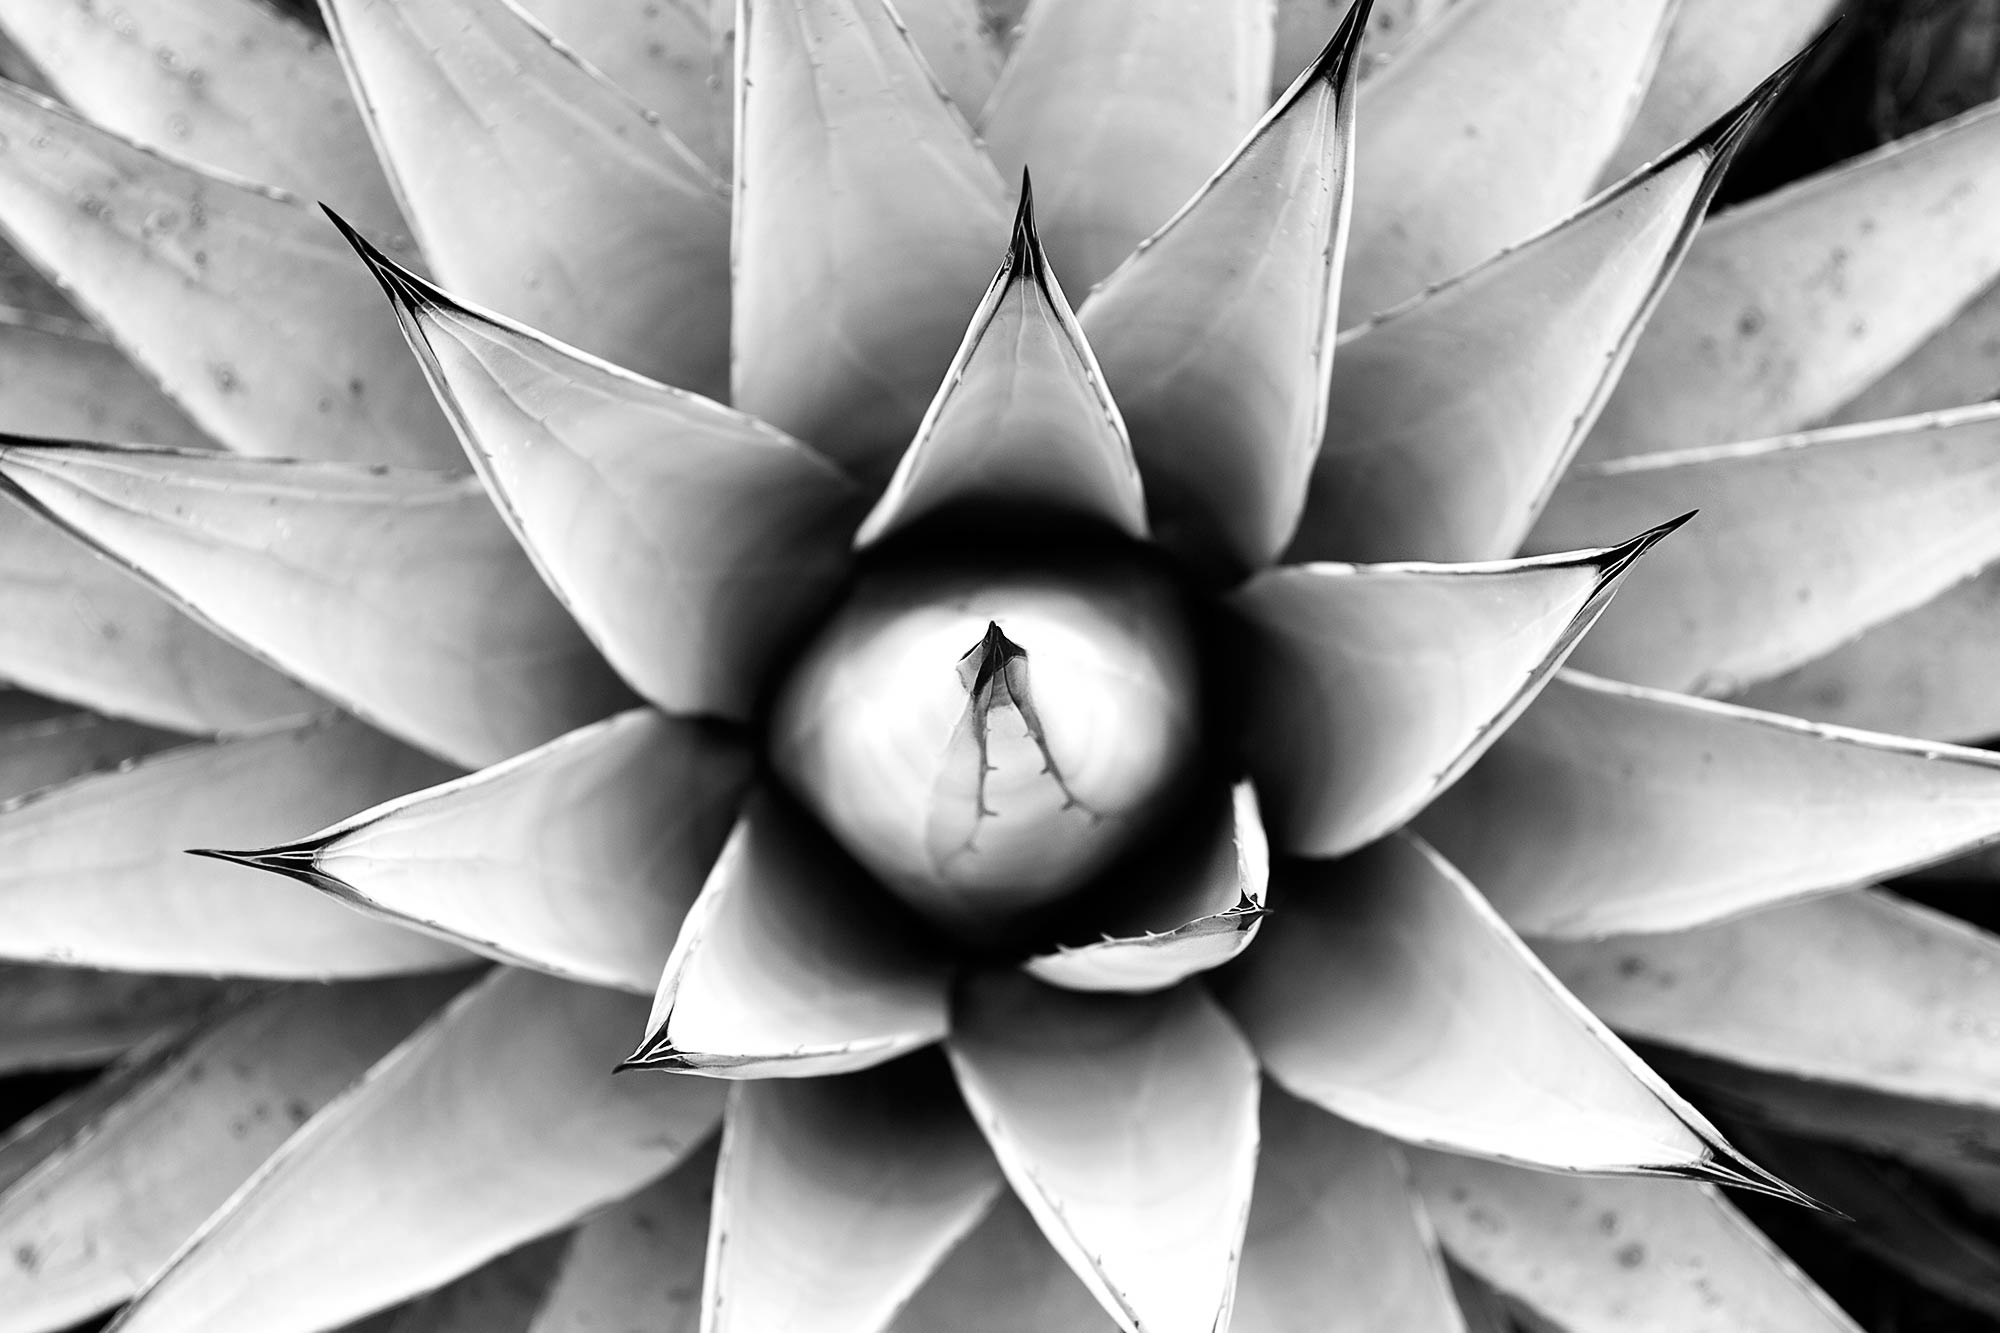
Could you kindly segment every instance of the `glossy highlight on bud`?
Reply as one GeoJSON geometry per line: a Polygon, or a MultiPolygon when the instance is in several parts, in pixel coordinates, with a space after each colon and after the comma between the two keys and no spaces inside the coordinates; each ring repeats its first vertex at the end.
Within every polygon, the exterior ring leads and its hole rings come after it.
{"type": "Polygon", "coordinates": [[[848,850],[898,895],[949,929],[974,936],[1077,889],[1114,859],[1183,789],[1199,748],[1201,688],[1190,631],[1174,584],[1147,565],[1108,562],[1079,571],[902,571],[868,577],[822,632],[781,691],[769,736],[773,764],[848,850]]]}

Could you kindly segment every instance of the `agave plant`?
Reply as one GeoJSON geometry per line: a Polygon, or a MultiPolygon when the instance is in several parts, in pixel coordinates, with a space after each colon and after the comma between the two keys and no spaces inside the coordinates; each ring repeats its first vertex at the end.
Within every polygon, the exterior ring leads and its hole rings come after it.
{"type": "MultiPolygon", "coordinates": [[[[0,749],[0,1065],[111,1068],[0,1145],[0,1331],[53,1330],[119,1307],[123,1333],[505,1330],[1499,1329],[1836,1330],[1854,1325],[1750,1227],[1717,1185],[1814,1205],[1733,1144],[1612,1029],[1732,1113],[1785,1170],[1834,1142],[1917,1165],[1970,1200],[2000,1201],[2000,942],[1870,884],[2000,839],[2000,761],[1958,742],[1998,732],[2000,407],[1980,406],[2000,249],[2000,115],[1984,109],[1701,224],[1724,168],[1832,7],[1826,0],[1476,0],[1381,8],[1306,0],[895,0],[324,0],[324,32],[256,0],[5,0],[0,23],[42,89],[0,88],[0,226],[35,270],[1,329],[0,674],[22,690],[0,749]]],[[[1870,1239],[1978,1305],[1977,1246],[1928,1195],[1899,1201],[1962,1251],[1870,1239]]]]}

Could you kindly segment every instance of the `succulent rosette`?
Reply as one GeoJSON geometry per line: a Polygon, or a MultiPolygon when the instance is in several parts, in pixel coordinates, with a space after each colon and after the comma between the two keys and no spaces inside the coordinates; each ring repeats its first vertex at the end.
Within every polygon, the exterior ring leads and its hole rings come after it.
{"type": "MultiPolygon", "coordinates": [[[[324,0],[323,31],[253,0],[5,0],[0,23],[40,91],[0,88],[0,227],[27,261],[0,336],[0,675],[18,687],[0,754],[0,1068],[111,1067],[0,1143],[0,1333],[42,1333],[122,1307],[123,1333],[481,1330],[1466,1330],[1835,1330],[1854,1325],[1747,1224],[1717,1185],[1815,1205],[1775,1175],[1831,1142],[1917,1165],[1964,1200],[2000,1200],[2000,943],[1871,884],[2000,839],[2000,761],[1958,743],[1999,732],[2000,408],[1983,404],[2000,266],[2000,117],[1985,109],[1703,222],[1725,167],[1832,10],[1826,0],[1461,0],[1436,14],[1305,0],[740,0],[324,0]],[[1613,1029],[1745,1122],[1741,1152],[1613,1029]]],[[[1872,1242],[1979,1305],[1968,1262],[1912,1255],[1908,1227],[1872,1242]]]]}

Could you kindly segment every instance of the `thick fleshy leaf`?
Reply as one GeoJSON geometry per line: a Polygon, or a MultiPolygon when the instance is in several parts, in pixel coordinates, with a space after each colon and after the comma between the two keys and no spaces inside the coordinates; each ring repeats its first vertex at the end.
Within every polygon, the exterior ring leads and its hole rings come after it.
{"type": "Polygon", "coordinates": [[[868,545],[914,522],[961,503],[1052,510],[1106,523],[1137,539],[1146,537],[1145,502],[1140,477],[1122,418],[1042,248],[1026,173],[1008,256],[979,306],[947,377],[884,492],[856,535],[857,545],[868,545]]]}
{"type": "Polygon", "coordinates": [[[0,965],[0,1073],[84,1067],[102,1064],[145,1043],[180,1032],[233,994],[231,984],[197,978],[92,972],[73,968],[0,965]]]}
{"type": "Polygon", "coordinates": [[[349,234],[393,298],[409,339],[515,535],[609,660],[646,695],[673,711],[747,714],[776,648],[821,607],[847,565],[847,541],[860,506],[857,489],[827,461],[751,418],[572,351],[520,326],[465,307],[349,234]]]}
{"type": "Polygon", "coordinates": [[[1539,1317],[1568,1333],[1859,1333],[1858,1329],[1712,1187],[1673,1182],[1552,1175],[1453,1155],[1415,1151],[1411,1163],[1429,1213],[1452,1257],[1539,1317]]]}
{"type": "Polygon", "coordinates": [[[1727,212],[1704,227],[1640,339],[1581,456],[1600,459],[1758,438],[1806,426],[1826,415],[1913,350],[2000,274],[2000,233],[1985,223],[2000,206],[2000,108],[1985,107],[1727,212]]]}
{"type": "Polygon", "coordinates": [[[691,908],[661,977],[646,1038],[627,1065],[692,1071],[730,1078],[807,1077],[865,1069],[940,1040],[946,1028],[950,960],[810,820],[773,796],[753,797],[691,908]]]}
{"type": "Polygon", "coordinates": [[[630,698],[532,568],[474,478],[336,465],[88,446],[0,445],[0,478],[64,526],[151,581],[204,622],[384,728],[469,767],[497,761],[613,711],[630,698]]]}
{"type": "Polygon", "coordinates": [[[1428,293],[1391,315],[1347,332],[1336,346],[1325,438],[1313,470],[1303,518],[1286,560],[1490,560],[1513,555],[1613,385],[1640,328],[1671,276],[1736,146],[1774,91],[1775,84],[1680,152],[1550,230],[1428,293]]]}
{"type": "Polygon", "coordinates": [[[122,1333],[316,1333],[426,1290],[640,1188],[684,1157],[711,1130],[720,1109],[720,1091],[702,1080],[614,1078],[609,1073],[622,1044],[644,1015],[642,1000],[517,970],[503,969],[473,987],[306,1124],[159,1275],[117,1324],[122,1333]]]}
{"type": "Polygon", "coordinates": [[[1363,4],[1350,14],[1325,51],[1193,199],[1093,292],[1080,315],[1132,437],[1146,482],[1154,529],[1162,542],[1216,572],[1232,576],[1268,563],[1284,548],[1298,522],[1325,423],[1354,161],[1354,94],[1363,4]]]}
{"type": "Polygon", "coordinates": [[[1895,366],[1827,417],[1833,423],[1865,422],[1947,408],[2000,397],[2000,282],[1995,283],[1895,366]]]}
{"type": "Polygon", "coordinates": [[[1669,0],[1642,0],[1608,5],[1596,0],[1461,0],[1437,19],[1369,85],[1363,95],[1349,275],[1341,298],[1341,325],[1359,323],[1566,217],[1589,195],[1634,109],[1662,42],[1669,0]]]}
{"type": "Polygon", "coordinates": [[[2000,755],[1838,729],[1566,672],[1467,776],[1424,815],[1419,826],[1521,932],[1562,938],[1683,929],[1773,903],[1887,876],[2000,839],[2000,755]]]}
{"type": "Polygon", "coordinates": [[[0,88],[0,229],[74,298],[212,437],[245,454],[346,458],[416,465],[452,466],[460,456],[417,368],[388,334],[391,323],[370,283],[318,211],[294,197],[201,172],[148,152],[28,93],[0,88]]]}
{"type": "Polygon", "coordinates": [[[1118,1327],[1045,1238],[1032,1215],[1010,1191],[1002,1191],[984,1218],[956,1247],[890,1325],[886,1333],[935,1333],[942,1328],[958,1333],[1107,1333],[1118,1327]]]}
{"type": "Polygon", "coordinates": [[[897,0],[896,11],[945,95],[957,106],[968,122],[977,123],[1000,75],[1005,53],[986,13],[983,0],[897,0]]]}
{"type": "Polygon", "coordinates": [[[989,151],[1005,174],[1032,168],[1043,190],[1042,218],[1055,268],[1077,291],[1086,291],[1113,270],[1139,243],[1166,223],[1232,151],[1265,109],[1273,47],[1273,6],[1266,0],[1039,0],[1029,11],[979,126],[989,151]]]}
{"type": "Polygon", "coordinates": [[[733,23],[733,2],[725,7],[697,0],[520,0],[522,8],[656,116],[670,133],[725,177],[732,157],[733,71],[720,43],[727,34],[717,31],[711,15],[733,23]]]}
{"type": "Polygon", "coordinates": [[[236,867],[183,855],[189,844],[277,839],[445,777],[441,765],[354,722],[341,720],[280,729],[156,754],[120,771],[84,777],[0,808],[0,953],[13,960],[139,971],[319,978],[434,970],[460,964],[466,955],[440,942],[361,916],[306,890],[236,867]]]}
{"type": "Polygon", "coordinates": [[[557,44],[506,0],[326,0],[324,12],[365,114],[427,258],[442,282],[454,290],[628,368],[715,397],[728,389],[729,203],[726,187],[707,166],[625,93],[557,44]]]}
{"type": "Polygon", "coordinates": [[[1842,9],[1839,0],[1767,0],[1751,8],[1726,0],[1679,0],[1673,10],[1664,46],[1637,110],[1604,171],[1604,181],[1618,180],[1670,150],[1673,145],[1725,110],[1769,72],[1804,47],[1842,9]]]}
{"type": "Polygon", "coordinates": [[[1903,615],[1887,621],[1810,663],[1748,688],[1735,701],[1754,707],[1789,713],[1835,724],[1946,741],[1981,741],[2000,733],[2000,693],[1992,684],[2000,675],[2000,564],[1903,615]]]}
{"type": "Polygon", "coordinates": [[[1390,1329],[1414,1333],[1464,1333],[1432,1229],[1413,1193],[1400,1151],[1391,1142],[1267,1085],[1262,1092],[1258,1169],[1231,1333],[1371,1333],[1390,1329]]]}
{"type": "Polygon", "coordinates": [[[1257,1146],[1258,1074],[1247,1043],[1205,991],[1187,985],[1157,996],[1091,996],[1053,990],[1017,974],[974,978],[961,991],[947,1048],[962,1090],[1010,1182],[1051,1242],[1126,1333],[1202,1333],[1227,1324],[1249,1206],[1257,1146]]]}
{"type": "Polygon", "coordinates": [[[1339,862],[1282,863],[1278,882],[1285,904],[1224,994],[1268,1072],[1295,1094],[1343,1117],[1403,1140],[1553,1170],[1671,1175],[1724,1181],[1783,1193],[1731,1150],[1710,1124],[1667,1087],[1552,977],[1460,874],[1425,844],[1403,834],[1339,862]]]}
{"type": "MultiPolygon", "coordinates": [[[[1601,1018],[1634,1037],[1786,1078],[1798,1085],[1790,1096],[1775,1099],[1770,1118],[1807,1132],[1894,1151],[1914,1144],[1949,1145],[1954,1153],[1974,1158],[2000,1152],[2000,1037],[1985,1017],[2000,1011],[2000,940],[1940,913],[1871,889],[1780,905],[1726,922],[1674,934],[1540,945],[1543,958],[1601,1018]],[[1825,1111],[1802,1122],[1794,1109],[1818,1099],[1825,1111]]],[[[1754,1107],[1768,1080],[1735,1085],[1754,1107]]]]}
{"type": "Polygon", "coordinates": [[[185,160],[285,189],[304,198],[326,200],[379,228],[400,231],[403,221],[351,100],[337,57],[322,37],[260,0],[123,0],[115,9],[69,1],[10,5],[0,27],[31,60],[60,99],[106,129],[185,160]]]}
{"type": "Polygon", "coordinates": [[[207,630],[133,575],[69,536],[0,489],[0,679],[107,714],[194,734],[236,730],[285,719],[300,719],[328,708],[325,700],[207,630]]]}
{"type": "Polygon", "coordinates": [[[1584,466],[1566,476],[1526,544],[1530,551],[1558,551],[1609,538],[1662,515],[1699,510],[1686,540],[1669,545],[1636,575],[1572,659],[1579,668],[1625,681],[1702,694],[1727,694],[1811,660],[1865,630],[1925,602],[2000,557],[2000,406],[1985,405],[1917,418],[1584,466]]]}
{"type": "Polygon", "coordinates": [[[715,1164],[715,1151],[705,1148],[695,1153],[662,1180],[598,1214],[578,1228],[554,1284],[533,1323],[529,1333],[608,1333],[612,1330],[645,1330],[649,1333],[698,1333],[704,1256],[709,1224],[715,1164]]]}
{"type": "Polygon", "coordinates": [[[0,728],[0,803],[34,790],[109,769],[151,753],[188,743],[184,736],[137,724],[85,713],[69,713],[58,717],[0,728]]]}
{"type": "Polygon", "coordinates": [[[30,1333],[68,1325],[128,1300],[183,1242],[296,1128],[403,1038],[464,983],[455,977],[285,988],[210,1025],[166,1059],[73,1141],[0,1197],[0,1239],[16,1262],[0,1267],[0,1331],[30,1333]]]}
{"type": "Polygon", "coordinates": [[[1460,774],[1529,702],[1600,612],[1634,561],[1678,524],[1653,529],[1617,547],[1565,556],[1464,566],[1323,564],[1282,568],[1259,575],[1229,599],[1254,634],[1245,752],[1276,844],[1284,851],[1320,856],[1337,855],[1366,844],[1403,823],[1460,774]]]}
{"type": "Polygon", "coordinates": [[[1120,898],[1104,917],[1078,914],[1096,929],[1098,938],[1062,945],[1028,959],[1024,970],[1042,981],[1071,990],[1139,992],[1163,989],[1235,958],[1254,940],[1264,914],[1270,871],[1269,849],[1253,788],[1245,781],[1213,803],[1212,812],[1184,823],[1180,836],[1170,832],[1144,858],[1121,872],[1120,898]]]}
{"type": "Polygon", "coordinates": [[[0,1193],[66,1147],[77,1135],[148,1076],[157,1065],[169,1057],[176,1034],[168,1034],[149,1041],[120,1058],[115,1065],[84,1085],[50,1100],[9,1126],[0,1137],[0,1193]]]}
{"type": "Polygon", "coordinates": [[[140,442],[187,448],[212,447],[212,441],[149,379],[92,326],[59,317],[0,308],[0,429],[9,433],[110,442],[140,442]]]}
{"type": "Polygon", "coordinates": [[[932,1058],[859,1073],[811,1080],[762,1080],[736,1084],[730,1094],[710,1227],[703,1327],[709,1333],[758,1333],[778,1329],[815,1333],[871,1333],[883,1327],[957,1242],[976,1225],[1002,1186],[999,1170],[959,1101],[940,1062],[932,1058]]]}
{"type": "Polygon", "coordinates": [[[739,91],[735,221],[732,398],[734,405],[809,442],[865,479],[885,479],[933,396],[990,272],[992,252],[1006,232],[1005,186],[962,118],[945,99],[885,0],[746,0],[738,39],[739,91]]]}
{"type": "Polygon", "coordinates": [[[651,994],[679,927],[726,835],[751,765],[743,741],[701,724],[638,708],[584,728],[472,775],[379,805],[311,836],[261,851],[205,853],[297,878],[346,904],[506,962],[597,985],[651,994]]]}

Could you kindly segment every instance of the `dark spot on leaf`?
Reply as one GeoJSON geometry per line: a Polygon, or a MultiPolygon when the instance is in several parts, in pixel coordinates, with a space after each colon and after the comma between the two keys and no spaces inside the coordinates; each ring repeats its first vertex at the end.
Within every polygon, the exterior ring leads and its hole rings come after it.
{"type": "Polygon", "coordinates": [[[1615,1257],[1620,1267],[1630,1270],[1639,1268],[1645,1261],[1646,1254],[1644,1246],[1636,1242],[1621,1246],[1616,1252],[1615,1257]]]}

